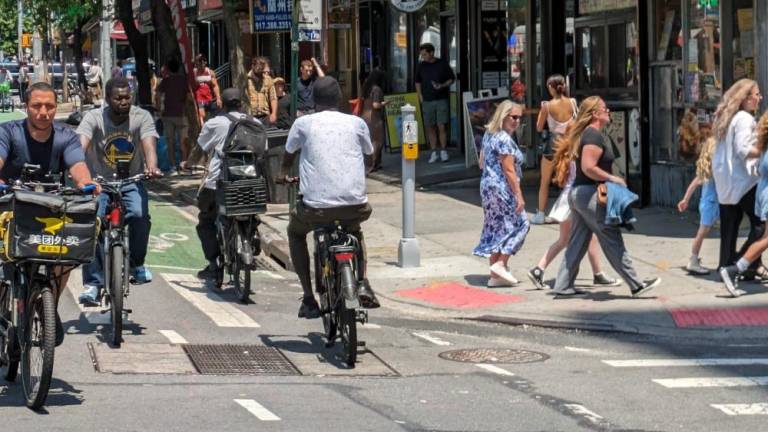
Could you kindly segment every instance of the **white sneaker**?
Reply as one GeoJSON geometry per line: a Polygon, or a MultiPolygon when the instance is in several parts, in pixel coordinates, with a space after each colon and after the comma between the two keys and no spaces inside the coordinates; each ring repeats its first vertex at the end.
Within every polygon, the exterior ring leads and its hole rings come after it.
{"type": "Polygon", "coordinates": [[[442,162],[447,162],[449,159],[449,155],[447,151],[445,150],[441,150],[440,154],[440,158],[442,162]]]}
{"type": "Polygon", "coordinates": [[[506,282],[511,285],[517,285],[519,282],[507,269],[502,262],[495,262],[490,268],[491,273],[495,275],[500,279],[504,280],[506,282]]]}
{"type": "Polygon", "coordinates": [[[490,288],[511,287],[512,286],[509,282],[502,278],[491,276],[488,281],[487,283],[487,287],[490,288]]]}
{"type": "Polygon", "coordinates": [[[437,152],[435,151],[433,151],[428,161],[429,164],[437,162],[438,158],[439,157],[437,152]]]}
{"type": "Polygon", "coordinates": [[[699,256],[693,256],[689,258],[689,262],[685,269],[689,273],[695,275],[708,275],[710,272],[710,270],[701,266],[701,261],[699,256]]]}
{"type": "Polygon", "coordinates": [[[544,224],[546,220],[546,217],[544,213],[540,211],[537,211],[535,215],[531,217],[530,222],[532,224],[537,225],[544,224]]]}

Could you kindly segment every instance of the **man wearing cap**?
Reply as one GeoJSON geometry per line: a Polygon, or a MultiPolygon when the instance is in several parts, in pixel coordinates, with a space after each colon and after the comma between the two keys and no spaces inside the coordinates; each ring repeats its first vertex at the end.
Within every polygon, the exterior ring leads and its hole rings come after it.
{"type": "MultiPolygon", "coordinates": [[[[299,151],[300,191],[301,199],[291,212],[288,228],[289,244],[291,259],[302,286],[303,296],[298,314],[300,318],[316,318],[320,316],[320,309],[312,291],[307,236],[315,226],[341,221],[348,231],[359,239],[365,262],[365,247],[360,224],[369,218],[372,211],[367,198],[365,176],[365,156],[370,157],[374,152],[367,125],[361,118],[339,112],[338,108],[342,95],[338,82],[334,78],[326,76],[315,80],[313,91],[315,113],[297,118],[290,130],[286,144],[279,182],[292,181],[288,174],[299,151]]],[[[366,278],[366,266],[364,263],[358,275],[358,293],[362,307],[375,308],[380,306],[366,278]]]]}
{"type": "Polygon", "coordinates": [[[232,121],[230,117],[242,118],[247,115],[240,112],[242,102],[239,89],[227,88],[221,94],[221,101],[226,114],[213,117],[204,124],[197,141],[199,150],[209,155],[209,163],[206,176],[197,195],[198,217],[198,223],[196,229],[204,255],[209,264],[197,274],[200,279],[215,279],[217,270],[217,260],[220,255],[219,245],[216,236],[216,228],[215,224],[217,215],[216,204],[216,183],[220,173],[221,160],[220,155],[226,140],[232,121]]]}
{"type": "Polygon", "coordinates": [[[285,91],[285,82],[282,77],[278,77],[273,80],[278,100],[278,108],[277,121],[274,125],[280,129],[289,129],[293,121],[290,111],[290,106],[291,102],[290,97],[288,97],[285,91]]]}

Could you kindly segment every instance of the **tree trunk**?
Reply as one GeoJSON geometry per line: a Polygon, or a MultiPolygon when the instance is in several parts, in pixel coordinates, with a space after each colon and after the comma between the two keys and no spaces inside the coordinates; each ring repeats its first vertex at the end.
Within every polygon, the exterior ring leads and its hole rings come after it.
{"type": "Polygon", "coordinates": [[[181,52],[176,34],[176,30],[173,24],[170,8],[164,0],[152,0],[150,5],[152,12],[152,19],[159,44],[160,52],[159,54],[158,65],[164,64],[172,58],[176,58],[183,66],[183,59],[181,59],[181,52]]]}
{"type": "Polygon", "coordinates": [[[134,54],[138,86],[138,99],[140,105],[152,105],[152,92],[147,43],[147,39],[145,35],[140,33],[135,26],[132,11],[132,4],[131,0],[117,0],[116,5],[119,19],[123,26],[129,42],[134,54]]]}
{"type": "MultiPolygon", "coordinates": [[[[226,31],[227,40],[230,51],[229,61],[231,70],[232,83],[232,87],[243,90],[245,89],[246,79],[245,60],[241,40],[241,33],[236,11],[237,6],[241,2],[230,0],[223,1],[223,20],[226,31]]],[[[247,98],[242,99],[247,101],[247,98]]]]}

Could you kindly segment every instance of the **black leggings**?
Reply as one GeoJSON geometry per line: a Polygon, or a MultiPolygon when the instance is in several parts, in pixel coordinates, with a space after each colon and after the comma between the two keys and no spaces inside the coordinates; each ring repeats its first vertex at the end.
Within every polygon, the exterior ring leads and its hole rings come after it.
{"type": "MultiPolygon", "coordinates": [[[[760,218],[756,216],[755,209],[756,187],[752,187],[741,199],[737,204],[719,205],[720,213],[721,237],[720,248],[719,267],[727,266],[734,264],[737,259],[743,255],[752,243],[763,236],[764,225],[760,218]],[[736,249],[739,233],[739,228],[744,215],[748,217],[750,225],[750,230],[746,241],[737,253],[736,249]]],[[[755,269],[762,263],[760,258],[750,265],[750,269],[755,269]]]]}

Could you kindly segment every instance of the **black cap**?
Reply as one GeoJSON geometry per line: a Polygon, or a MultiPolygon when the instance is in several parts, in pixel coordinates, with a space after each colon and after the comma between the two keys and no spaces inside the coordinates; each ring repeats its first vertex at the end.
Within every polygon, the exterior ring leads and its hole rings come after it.
{"type": "Polygon", "coordinates": [[[241,93],[238,89],[232,88],[227,88],[221,93],[222,103],[224,106],[232,108],[237,108],[241,106],[242,101],[241,97],[241,93]]]}
{"type": "Polygon", "coordinates": [[[342,94],[339,84],[335,78],[329,76],[325,76],[317,79],[314,84],[313,89],[313,97],[315,104],[315,110],[320,111],[332,109],[338,109],[342,94]]]}

